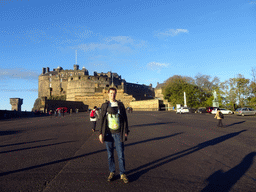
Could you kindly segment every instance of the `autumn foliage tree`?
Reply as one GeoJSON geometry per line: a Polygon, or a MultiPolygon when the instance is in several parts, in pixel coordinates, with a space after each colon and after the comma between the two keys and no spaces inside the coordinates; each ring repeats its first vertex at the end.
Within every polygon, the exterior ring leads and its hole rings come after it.
{"type": "Polygon", "coordinates": [[[196,108],[197,107],[203,107],[212,106],[213,96],[213,91],[216,91],[220,107],[225,107],[234,110],[238,107],[256,107],[256,67],[252,71],[252,75],[253,77],[251,81],[239,73],[235,78],[231,78],[223,82],[220,82],[219,77],[214,77],[211,81],[211,76],[207,75],[197,74],[195,78],[183,76],[176,75],[171,77],[164,82],[163,93],[166,99],[168,99],[173,105],[180,104],[184,105],[184,92],[186,92],[187,104],[190,107],[196,108]]]}
{"type": "Polygon", "coordinates": [[[236,104],[240,107],[245,107],[243,106],[247,105],[250,91],[249,86],[249,84],[250,80],[245,78],[244,77],[243,75],[239,74],[238,73],[237,77],[227,80],[221,84],[221,88],[226,99],[226,106],[229,106],[233,109],[231,110],[235,110],[235,104],[236,104]]]}

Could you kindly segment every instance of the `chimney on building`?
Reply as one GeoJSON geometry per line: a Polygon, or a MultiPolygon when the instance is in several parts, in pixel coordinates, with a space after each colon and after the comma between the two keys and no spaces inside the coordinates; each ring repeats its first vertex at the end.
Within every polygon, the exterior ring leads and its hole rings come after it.
{"type": "Polygon", "coordinates": [[[46,70],[46,68],[42,68],[42,74],[45,74],[46,70]]]}
{"type": "Polygon", "coordinates": [[[109,71],[107,74],[108,77],[111,78],[112,78],[112,72],[109,71]]]}
{"type": "Polygon", "coordinates": [[[74,70],[79,70],[79,65],[73,65],[74,70]]]}
{"type": "Polygon", "coordinates": [[[48,67],[46,69],[48,74],[50,72],[50,68],[48,67]]]}
{"type": "Polygon", "coordinates": [[[10,103],[12,106],[12,110],[15,111],[21,112],[21,106],[23,103],[23,99],[19,98],[10,98],[10,103]]]}

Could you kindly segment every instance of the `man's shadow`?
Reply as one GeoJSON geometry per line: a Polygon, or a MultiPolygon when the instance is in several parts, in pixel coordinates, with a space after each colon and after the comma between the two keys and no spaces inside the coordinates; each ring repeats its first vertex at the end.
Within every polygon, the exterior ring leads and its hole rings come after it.
{"type": "Polygon", "coordinates": [[[224,126],[227,127],[228,127],[239,124],[246,122],[247,121],[242,121],[234,123],[224,126]]]}
{"type": "MultiPolygon", "coordinates": [[[[209,183],[201,192],[215,191],[218,192],[228,192],[235,184],[246,172],[249,169],[253,163],[254,157],[256,156],[256,152],[251,152],[251,153],[244,157],[244,158],[241,163],[236,166],[228,171],[226,172],[221,171],[223,170],[219,170],[212,174],[207,180],[209,183]]],[[[250,178],[253,179],[255,182],[256,180],[255,178],[250,178]]]]}
{"type": "Polygon", "coordinates": [[[140,166],[131,170],[127,172],[127,174],[134,173],[130,175],[129,176],[130,183],[131,182],[138,180],[140,176],[144,174],[153,169],[157,168],[170,162],[188,155],[192,153],[196,152],[209,146],[217,145],[218,144],[236,136],[245,131],[247,130],[243,130],[241,131],[232,133],[224,135],[225,136],[218,137],[214,139],[201,143],[196,146],[190,148],[164,157],[140,166]]]}

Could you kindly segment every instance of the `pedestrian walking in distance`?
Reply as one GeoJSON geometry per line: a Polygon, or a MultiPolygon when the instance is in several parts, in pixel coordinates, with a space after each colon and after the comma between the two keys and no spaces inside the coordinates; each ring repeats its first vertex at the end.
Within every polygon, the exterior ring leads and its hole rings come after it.
{"type": "Polygon", "coordinates": [[[110,88],[108,92],[109,100],[102,104],[101,108],[100,121],[100,132],[99,139],[101,143],[105,142],[107,150],[108,157],[108,161],[109,169],[110,173],[107,180],[112,181],[115,175],[115,171],[114,150],[114,143],[117,152],[119,165],[120,178],[124,183],[128,183],[129,181],[125,173],[125,169],[124,146],[124,141],[126,141],[129,132],[128,127],[128,122],[127,117],[126,110],[122,102],[116,100],[116,96],[117,90],[114,88],[110,88]]]}
{"type": "Polygon", "coordinates": [[[216,114],[214,118],[217,118],[218,122],[217,127],[223,127],[222,120],[224,117],[219,108],[217,108],[217,110],[216,114]]]}
{"type": "Polygon", "coordinates": [[[95,105],[93,110],[91,110],[90,115],[90,120],[92,123],[92,131],[95,132],[96,128],[96,123],[99,116],[98,110],[97,109],[97,105],[96,107],[95,105]]]}

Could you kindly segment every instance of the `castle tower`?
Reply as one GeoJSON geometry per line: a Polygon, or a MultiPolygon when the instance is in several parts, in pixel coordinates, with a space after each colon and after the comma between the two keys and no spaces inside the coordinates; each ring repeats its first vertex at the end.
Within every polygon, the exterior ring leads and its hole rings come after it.
{"type": "Polygon", "coordinates": [[[23,103],[23,99],[17,98],[10,98],[10,103],[12,106],[12,110],[15,111],[13,110],[18,111],[20,112],[21,110],[21,106],[23,103]]]}
{"type": "Polygon", "coordinates": [[[73,70],[79,70],[79,65],[75,64],[74,66],[73,64],[73,70]]]}

